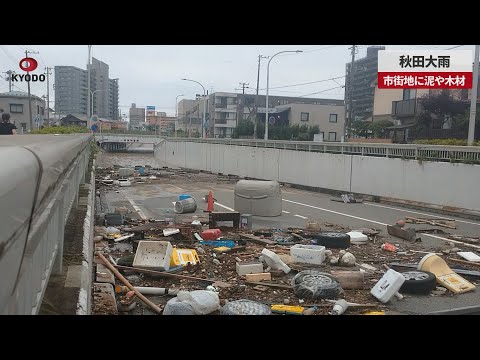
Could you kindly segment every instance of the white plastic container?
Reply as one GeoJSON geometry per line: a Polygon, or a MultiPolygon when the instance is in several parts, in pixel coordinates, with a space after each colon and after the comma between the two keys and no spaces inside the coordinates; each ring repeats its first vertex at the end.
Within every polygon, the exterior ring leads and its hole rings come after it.
{"type": "Polygon", "coordinates": [[[261,252],[267,265],[271,267],[272,269],[277,270],[281,270],[285,272],[283,273],[289,273],[291,269],[280,259],[278,255],[271,251],[265,248],[261,252]]]}
{"type": "Polygon", "coordinates": [[[379,281],[375,285],[371,290],[371,294],[383,303],[386,303],[396,294],[403,284],[406,278],[400,273],[390,268],[379,281]]]}
{"type": "Polygon", "coordinates": [[[139,241],[139,242],[133,263],[133,267],[137,267],[142,268],[156,270],[167,270],[170,268],[170,264],[173,248],[170,242],[166,241],[139,241]]]}
{"type": "Polygon", "coordinates": [[[358,231],[352,231],[347,233],[350,237],[350,240],[351,244],[361,245],[364,244],[368,243],[368,236],[358,231]]]}
{"type": "Polygon", "coordinates": [[[319,265],[323,263],[325,259],[325,250],[326,250],[324,246],[314,245],[308,245],[296,244],[290,248],[290,255],[293,261],[297,263],[303,263],[319,265]]]}

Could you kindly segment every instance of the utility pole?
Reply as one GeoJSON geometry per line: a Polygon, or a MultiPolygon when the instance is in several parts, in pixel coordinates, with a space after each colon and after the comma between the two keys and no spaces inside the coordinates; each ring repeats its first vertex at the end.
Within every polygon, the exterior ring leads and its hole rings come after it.
{"type": "Polygon", "coordinates": [[[471,95],[471,103],[469,123],[468,140],[468,145],[471,146],[473,145],[475,132],[476,113],[478,85],[479,67],[479,57],[480,45],[476,45],[475,48],[474,62],[473,77],[473,83],[471,95]]]}
{"type": "Polygon", "coordinates": [[[255,115],[254,122],[254,132],[253,136],[255,140],[257,137],[257,121],[258,105],[259,85],[260,70],[261,60],[263,58],[268,58],[268,56],[258,55],[258,67],[257,80],[256,93],[255,102],[255,106],[254,117],[255,115]]]}
{"type": "MultiPolygon", "coordinates": [[[[243,103],[241,108],[241,112],[237,113],[240,115],[241,113],[241,120],[243,120],[243,116],[245,105],[245,88],[250,88],[248,87],[249,83],[241,82],[238,84],[242,87],[242,91],[243,103]]],[[[237,115],[236,123],[236,127],[238,127],[238,117],[237,115]]]]}
{"type": "Polygon", "coordinates": [[[49,75],[53,74],[49,71],[53,69],[49,67],[47,67],[45,68],[46,72],[47,88],[47,107],[46,112],[47,118],[47,122],[49,125],[49,103],[50,105],[49,96],[49,75]]]}
{"type": "Polygon", "coordinates": [[[354,66],[356,50],[356,45],[352,45],[351,49],[351,53],[352,57],[350,69],[350,75],[348,84],[349,84],[347,91],[348,95],[348,116],[345,121],[345,130],[344,128],[345,141],[350,135],[349,130],[352,122],[353,114],[353,92],[354,70],[354,66]]]}
{"type": "MultiPolygon", "coordinates": [[[[28,92],[29,108],[29,117],[30,131],[34,130],[33,129],[33,120],[32,113],[31,98],[30,81],[27,81],[28,92]]],[[[38,54],[38,52],[31,51],[27,50],[25,50],[25,57],[28,58],[28,54],[38,54]]],[[[27,73],[28,75],[28,72],[27,73]]]]}
{"type": "Polygon", "coordinates": [[[8,71],[4,73],[8,75],[6,76],[8,76],[6,80],[10,81],[9,82],[9,92],[13,91],[12,90],[12,79],[11,77],[13,73],[14,75],[14,72],[10,70],[8,70],[8,71]]]}

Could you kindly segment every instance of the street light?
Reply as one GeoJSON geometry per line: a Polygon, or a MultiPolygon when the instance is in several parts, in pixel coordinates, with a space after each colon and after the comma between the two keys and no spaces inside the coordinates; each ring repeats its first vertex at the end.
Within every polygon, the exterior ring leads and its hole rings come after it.
{"type": "Polygon", "coordinates": [[[199,82],[194,80],[182,78],[181,80],[194,82],[198,84],[202,87],[204,93],[203,96],[203,116],[201,128],[202,130],[202,138],[205,138],[204,133],[205,118],[206,108],[206,94],[205,87],[199,82]]]}
{"type": "Polygon", "coordinates": [[[266,107],[265,128],[265,132],[264,139],[268,141],[268,110],[269,106],[268,102],[269,80],[269,69],[270,63],[274,57],[282,53],[299,53],[304,52],[301,50],[292,50],[288,51],[281,51],[277,53],[270,57],[270,58],[267,65],[267,76],[266,97],[266,107]]]}
{"type": "Polygon", "coordinates": [[[178,97],[184,96],[184,94],[181,94],[176,96],[176,101],[175,118],[174,128],[175,134],[175,139],[177,136],[176,124],[178,123],[178,97]]]}

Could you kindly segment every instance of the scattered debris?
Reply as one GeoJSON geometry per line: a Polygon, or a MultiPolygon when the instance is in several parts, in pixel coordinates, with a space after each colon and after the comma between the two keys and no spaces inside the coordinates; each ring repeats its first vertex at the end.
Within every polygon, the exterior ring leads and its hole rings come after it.
{"type": "Polygon", "coordinates": [[[480,256],[472,252],[457,252],[457,256],[458,255],[465,259],[469,262],[480,262],[480,256]]]}
{"type": "Polygon", "coordinates": [[[416,232],[414,228],[403,229],[397,226],[393,226],[387,225],[387,230],[388,234],[404,239],[408,241],[415,241],[416,239],[416,232]]]}
{"type": "Polygon", "coordinates": [[[407,223],[422,224],[427,224],[431,225],[444,227],[452,229],[456,229],[456,224],[454,220],[438,218],[432,218],[434,219],[426,218],[418,218],[410,217],[406,216],[405,218],[407,223]]]}

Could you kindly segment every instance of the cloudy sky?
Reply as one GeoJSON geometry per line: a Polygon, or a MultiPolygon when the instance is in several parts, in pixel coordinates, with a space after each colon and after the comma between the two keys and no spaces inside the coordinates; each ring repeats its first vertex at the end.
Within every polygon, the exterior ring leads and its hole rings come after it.
{"type": "MultiPolygon", "coordinates": [[[[157,111],[163,111],[175,115],[175,100],[177,95],[183,94],[185,98],[192,98],[203,91],[199,84],[179,80],[187,77],[202,83],[208,91],[241,92],[240,82],[249,83],[247,93],[254,93],[256,87],[258,55],[270,56],[280,51],[301,49],[304,53],[294,54],[280,54],[273,59],[270,65],[270,94],[290,96],[301,96],[340,99],[344,98],[344,85],[345,65],[351,59],[349,45],[222,45],[93,45],[92,50],[93,56],[109,65],[110,78],[119,78],[120,92],[120,106],[122,113],[128,114],[129,106],[134,102],[141,107],[154,104],[157,111]]],[[[0,45],[0,76],[5,77],[4,71],[14,70],[19,74],[18,61],[25,55],[25,49],[30,49],[39,53],[32,55],[39,63],[38,75],[47,66],[68,65],[86,69],[88,50],[87,45],[0,45]]],[[[456,45],[398,45],[392,46],[386,45],[388,49],[396,50],[416,48],[421,49],[447,49],[456,45]]],[[[267,60],[263,60],[260,75],[260,94],[265,94],[267,60]]],[[[38,96],[46,95],[46,83],[32,84],[32,93],[38,96]]],[[[0,77],[0,92],[8,91],[8,82],[0,77]]],[[[358,51],[357,57],[365,57],[367,45],[361,45],[358,51]]],[[[51,107],[54,107],[53,75],[50,82],[51,107]]],[[[27,85],[17,82],[14,90],[26,91],[27,85]]],[[[473,46],[464,46],[458,49],[473,49],[473,46]]]]}

